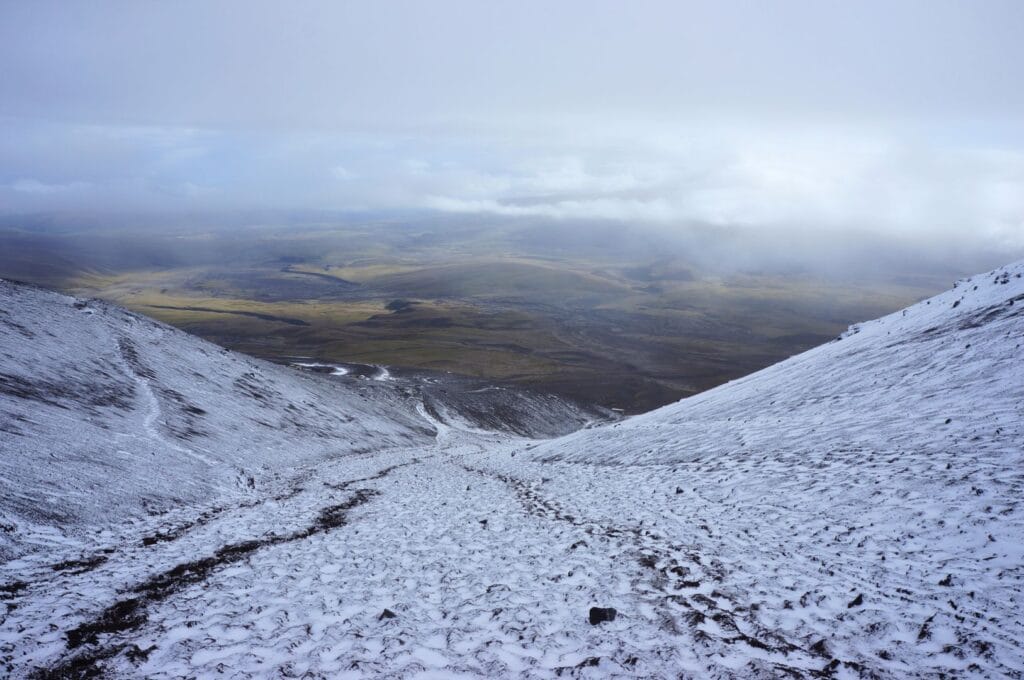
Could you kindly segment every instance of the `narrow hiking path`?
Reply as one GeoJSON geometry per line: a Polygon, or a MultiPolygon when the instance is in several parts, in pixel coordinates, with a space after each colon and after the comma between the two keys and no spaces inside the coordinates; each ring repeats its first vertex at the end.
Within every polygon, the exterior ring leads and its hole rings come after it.
{"type": "Polygon", "coordinates": [[[127,337],[118,338],[117,347],[125,370],[135,382],[145,404],[143,420],[143,429],[151,439],[159,444],[184,455],[194,458],[207,465],[216,465],[215,461],[192,448],[184,447],[171,437],[167,436],[161,428],[163,413],[159,398],[150,382],[153,376],[152,372],[141,363],[134,345],[127,337]]]}

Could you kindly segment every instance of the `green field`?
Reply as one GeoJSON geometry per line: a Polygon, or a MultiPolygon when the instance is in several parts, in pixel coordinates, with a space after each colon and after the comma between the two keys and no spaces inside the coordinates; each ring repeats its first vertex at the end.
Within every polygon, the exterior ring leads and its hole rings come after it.
{"type": "Polygon", "coordinates": [[[946,283],[927,276],[842,279],[812,273],[725,271],[694,263],[693,249],[665,247],[609,232],[574,246],[569,235],[531,225],[447,224],[427,220],[349,221],[338,223],[256,224],[228,229],[190,225],[151,231],[143,225],[36,230],[13,227],[0,230],[0,275],[113,301],[236,350],[276,360],[297,356],[450,372],[529,385],[632,412],[642,411],[731,380],[832,338],[853,322],[887,313],[931,293],[946,283]]]}

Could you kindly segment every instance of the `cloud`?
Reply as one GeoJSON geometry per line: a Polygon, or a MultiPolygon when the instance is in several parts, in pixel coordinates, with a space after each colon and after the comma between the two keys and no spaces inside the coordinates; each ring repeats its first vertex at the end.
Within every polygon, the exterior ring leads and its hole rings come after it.
{"type": "Polygon", "coordinates": [[[481,125],[502,125],[522,117],[554,118],[602,111],[609,118],[651,114],[668,118],[741,115],[755,121],[773,117],[790,120],[836,116],[864,121],[904,116],[1020,120],[1024,113],[1024,92],[1019,88],[1024,8],[1017,0],[902,0],[863,0],[853,3],[782,0],[776,2],[649,0],[625,3],[602,0],[524,1],[498,4],[459,0],[389,0],[369,3],[310,0],[297,6],[264,0],[183,0],[173,3],[136,3],[99,0],[70,7],[54,0],[0,3],[0,113],[90,122],[230,129],[346,129],[354,126],[391,127],[467,118],[481,125]]]}
{"type": "Polygon", "coordinates": [[[45,183],[35,179],[29,178],[24,178],[14,181],[5,187],[17,193],[35,195],[51,195],[57,193],[87,189],[89,185],[84,182],[73,182],[62,184],[45,183]]]}
{"type": "Polygon", "coordinates": [[[659,222],[668,225],[692,222],[762,229],[808,227],[820,231],[866,231],[916,237],[980,239],[1024,247],[1024,152],[924,147],[869,138],[842,138],[823,134],[816,138],[760,138],[759,142],[723,140],[646,155],[638,149],[631,158],[612,161],[599,149],[579,149],[580,156],[556,163],[546,159],[532,164],[519,158],[514,171],[482,172],[475,182],[453,177],[447,192],[428,195],[423,204],[437,210],[541,217],[659,222]],[[464,191],[465,186],[492,187],[491,191],[464,191]]]}
{"type": "Polygon", "coordinates": [[[116,128],[8,121],[15,135],[0,144],[2,166],[17,174],[0,184],[6,210],[73,209],[126,204],[133,209],[259,208],[361,210],[423,210],[571,220],[609,220],[653,223],[669,229],[692,223],[766,230],[798,227],[823,232],[868,232],[1024,247],[1024,150],[945,145],[872,131],[830,127],[803,130],[682,125],[675,130],[657,129],[624,138],[574,123],[571,133],[550,127],[518,130],[515,136],[468,133],[444,128],[419,134],[249,133],[221,130],[116,128]]]}
{"type": "Polygon", "coordinates": [[[692,222],[723,229],[808,230],[823,233],[881,233],[990,247],[1021,245],[1024,234],[1024,71],[1024,4],[1011,0],[824,3],[807,0],[697,2],[646,0],[634,3],[593,1],[482,3],[456,0],[341,3],[313,0],[297,8],[269,2],[67,3],[0,3],[0,211],[245,209],[418,210],[559,220],[618,220],[678,229],[692,222]]]}
{"type": "Polygon", "coordinates": [[[357,174],[342,165],[337,165],[330,169],[330,174],[336,179],[340,181],[348,181],[358,178],[357,174]]]}

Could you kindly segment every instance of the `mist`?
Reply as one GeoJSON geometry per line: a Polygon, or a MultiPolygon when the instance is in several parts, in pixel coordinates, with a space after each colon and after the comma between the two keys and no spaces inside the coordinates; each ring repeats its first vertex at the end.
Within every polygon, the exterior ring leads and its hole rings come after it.
{"type": "Polygon", "coordinates": [[[1024,9],[1016,2],[786,3],[572,3],[484,6],[477,3],[306,3],[285,7],[267,3],[179,3],[168,5],[107,2],[73,5],[43,2],[0,7],[0,123],[0,213],[221,214],[253,210],[362,212],[544,221],[586,236],[587,225],[639,225],[646,233],[715,242],[740,262],[751,252],[820,260],[829,251],[892,242],[925,255],[1007,259],[1024,254],[1024,98],[1022,83],[1024,9]]]}

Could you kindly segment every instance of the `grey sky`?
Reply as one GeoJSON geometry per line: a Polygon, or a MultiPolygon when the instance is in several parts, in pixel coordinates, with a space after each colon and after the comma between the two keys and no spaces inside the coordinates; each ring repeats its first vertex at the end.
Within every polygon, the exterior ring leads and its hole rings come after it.
{"type": "Polygon", "coordinates": [[[692,220],[757,228],[779,226],[892,231],[1024,246],[1024,3],[971,0],[960,2],[330,2],[3,2],[0,7],[0,210],[278,207],[416,209],[653,221],[671,226],[692,220]]]}

